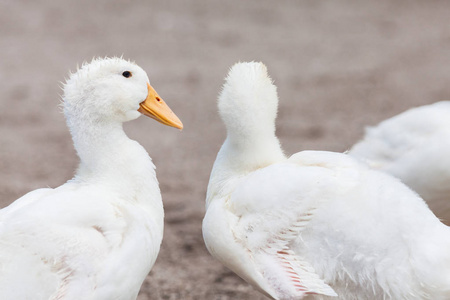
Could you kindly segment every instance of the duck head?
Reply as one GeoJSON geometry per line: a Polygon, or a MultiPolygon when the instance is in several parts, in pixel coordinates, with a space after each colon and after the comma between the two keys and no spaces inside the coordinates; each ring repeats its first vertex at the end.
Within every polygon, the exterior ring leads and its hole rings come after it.
{"type": "Polygon", "coordinates": [[[212,174],[226,174],[230,169],[232,172],[244,174],[280,161],[284,160],[285,156],[282,150],[278,139],[275,134],[275,123],[278,107],[278,100],[277,89],[268,74],[266,66],[262,63],[252,62],[234,64],[230,70],[218,99],[218,110],[227,130],[227,137],[218,154],[212,174]]]}
{"type": "Polygon", "coordinates": [[[275,134],[275,120],[277,115],[278,103],[278,99],[276,87],[273,83],[267,72],[267,68],[263,63],[253,62],[237,63],[230,70],[218,99],[218,105],[219,113],[227,129],[228,135],[237,135],[256,138],[260,135],[275,134]]]}
{"type": "Polygon", "coordinates": [[[88,64],[84,64],[76,73],[71,74],[70,78],[64,86],[64,110],[69,126],[74,122],[105,123],[121,123],[138,118],[142,113],[166,125],[181,129],[183,125],[179,119],[151,86],[146,72],[134,63],[120,58],[97,58],[88,64]]]}

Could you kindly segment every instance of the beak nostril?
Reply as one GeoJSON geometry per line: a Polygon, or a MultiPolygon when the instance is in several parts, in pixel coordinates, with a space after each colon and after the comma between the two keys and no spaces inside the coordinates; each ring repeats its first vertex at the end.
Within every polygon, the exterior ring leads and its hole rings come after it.
{"type": "Polygon", "coordinates": [[[156,100],[159,102],[162,100],[158,97],[156,97],[156,100]]]}

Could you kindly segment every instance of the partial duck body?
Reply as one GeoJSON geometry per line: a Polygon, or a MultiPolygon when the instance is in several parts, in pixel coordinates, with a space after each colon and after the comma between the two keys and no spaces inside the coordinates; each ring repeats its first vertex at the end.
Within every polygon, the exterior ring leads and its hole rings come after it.
{"type": "Polygon", "coordinates": [[[264,294],[273,299],[343,299],[348,300],[405,299],[450,299],[450,229],[440,222],[420,197],[397,179],[384,173],[373,170],[347,154],[319,151],[303,151],[286,158],[275,134],[275,121],[278,103],[276,88],[267,74],[266,67],[260,63],[240,63],[231,68],[218,101],[219,112],[227,130],[227,137],[216,158],[209,182],[206,201],[206,214],[203,221],[203,234],[206,246],[214,257],[264,294]]]}
{"type": "Polygon", "coordinates": [[[80,162],[74,178],[56,189],[44,188],[30,192],[0,211],[0,299],[58,299],[127,300],[136,299],[140,287],[156,260],[162,239],[164,211],[154,165],[143,147],[127,137],[121,123],[138,118],[142,114],[148,115],[167,125],[182,128],[181,122],[150,86],[146,73],[136,64],[118,58],[94,59],[71,75],[64,88],[64,111],[80,162]]]}

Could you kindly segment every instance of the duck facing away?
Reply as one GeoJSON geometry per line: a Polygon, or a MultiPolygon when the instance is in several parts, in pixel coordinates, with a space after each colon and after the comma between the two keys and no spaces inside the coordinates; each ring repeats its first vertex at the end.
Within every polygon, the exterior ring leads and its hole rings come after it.
{"type": "Polygon", "coordinates": [[[435,214],[449,226],[450,222],[450,101],[442,101],[433,104],[414,108],[388,119],[373,127],[367,128],[364,138],[352,147],[348,154],[365,162],[372,168],[386,172],[398,178],[416,192],[424,199],[435,214]]]}
{"type": "Polygon", "coordinates": [[[167,125],[182,129],[182,123],[152,88],[145,71],[135,64],[119,58],[93,59],[71,76],[64,87],[64,112],[80,162],[74,178],[54,189],[46,188],[35,190],[25,195],[0,211],[0,299],[46,299],[127,300],[136,299],[140,286],[156,260],[163,235],[163,207],[154,164],[143,147],[127,137],[121,123],[138,118],[143,113],[167,125]]]}
{"type": "Polygon", "coordinates": [[[218,101],[219,112],[227,130],[227,137],[218,154],[212,170],[207,192],[205,216],[203,222],[203,237],[208,250],[214,257],[264,294],[274,299],[344,299],[349,300],[404,299],[450,299],[450,230],[429,210],[424,201],[396,178],[370,168],[345,154],[317,151],[303,151],[286,158],[275,135],[275,121],[278,103],[276,88],[267,74],[266,67],[260,63],[240,63],[231,68],[218,101]]]}

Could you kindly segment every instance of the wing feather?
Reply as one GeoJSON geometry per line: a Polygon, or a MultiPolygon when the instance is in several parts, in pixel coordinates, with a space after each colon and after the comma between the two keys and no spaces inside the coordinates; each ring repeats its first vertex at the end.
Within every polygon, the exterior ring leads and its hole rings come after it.
{"type": "Polygon", "coordinates": [[[358,175],[354,168],[355,162],[341,154],[329,157],[326,152],[314,156],[308,152],[297,155],[287,162],[270,166],[253,173],[238,186],[229,201],[230,208],[238,218],[238,222],[233,229],[233,233],[237,240],[250,251],[259,271],[283,299],[300,299],[309,294],[320,294],[330,296],[337,296],[333,289],[321,279],[310,264],[297,253],[292,245],[301,238],[301,232],[307,229],[317,210],[325,202],[334,197],[335,193],[343,192],[348,189],[354,187],[356,181],[351,179],[358,175]],[[346,183],[336,179],[343,172],[348,173],[345,178],[349,178],[346,183]],[[332,168],[326,165],[334,166],[338,164],[339,168],[332,168]]]}

